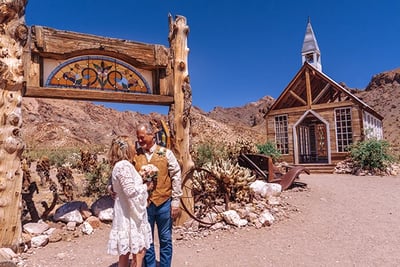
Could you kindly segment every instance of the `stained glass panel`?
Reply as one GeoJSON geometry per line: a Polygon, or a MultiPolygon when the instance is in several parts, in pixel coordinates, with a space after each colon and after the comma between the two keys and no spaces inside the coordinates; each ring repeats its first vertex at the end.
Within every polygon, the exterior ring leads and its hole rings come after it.
{"type": "Polygon", "coordinates": [[[138,93],[151,93],[150,87],[145,79],[135,68],[128,64],[119,60],[110,57],[102,56],[84,56],[71,59],[61,64],[51,72],[45,84],[46,87],[62,87],[82,89],[88,89],[107,90],[138,93]]]}

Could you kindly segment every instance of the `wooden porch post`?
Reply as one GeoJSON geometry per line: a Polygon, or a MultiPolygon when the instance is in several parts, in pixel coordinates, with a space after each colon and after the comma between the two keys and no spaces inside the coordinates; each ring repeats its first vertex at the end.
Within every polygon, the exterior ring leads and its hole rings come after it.
{"type": "Polygon", "coordinates": [[[25,7],[28,1],[24,0],[0,0],[0,7],[1,11],[0,18],[0,42],[1,46],[0,61],[0,247],[7,247],[17,250],[21,235],[21,197],[22,183],[21,156],[24,149],[25,145],[20,135],[22,122],[21,111],[22,94],[24,75],[24,67],[22,59],[23,49],[26,43],[29,33],[24,20],[25,7]]]}
{"type": "MultiPolygon", "coordinates": [[[[182,16],[176,16],[175,21],[173,19],[171,15],[169,15],[169,34],[168,38],[170,43],[172,60],[171,64],[173,73],[172,77],[173,81],[172,85],[174,92],[174,104],[170,106],[169,115],[169,123],[172,131],[176,156],[182,167],[182,174],[184,174],[194,166],[190,152],[190,111],[192,104],[192,94],[188,70],[188,54],[189,50],[187,46],[187,37],[189,32],[189,28],[186,23],[186,18],[182,16]]],[[[184,211],[176,223],[180,225],[188,219],[188,215],[184,211]]],[[[189,192],[184,191],[184,201],[192,201],[188,196],[189,192]]]]}

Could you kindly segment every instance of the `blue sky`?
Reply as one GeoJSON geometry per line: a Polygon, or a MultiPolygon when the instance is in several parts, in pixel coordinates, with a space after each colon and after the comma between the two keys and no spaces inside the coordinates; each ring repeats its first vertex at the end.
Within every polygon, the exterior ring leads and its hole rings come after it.
{"type": "MultiPolygon", "coordinates": [[[[168,46],[168,14],[185,16],[190,30],[188,38],[189,56],[188,66],[193,94],[193,105],[207,112],[216,107],[239,107],[268,95],[277,98],[301,67],[301,50],[307,23],[309,17],[320,48],[323,72],[337,82],[345,82],[349,87],[362,89],[367,86],[373,75],[400,67],[400,0],[327,0],[323,1],[311,0],[296,1],[268,0],[149,0],[142,1],[128,0],[113,1],[104,0],[29,0],[26,10],[26,25],[40,25],[53,28],[141,42],[168,46]]],[[[154,111],[164,113],[168,111],[167,107],[105,104],[120,110],[130,110],[145,113],[154,111]]]]}

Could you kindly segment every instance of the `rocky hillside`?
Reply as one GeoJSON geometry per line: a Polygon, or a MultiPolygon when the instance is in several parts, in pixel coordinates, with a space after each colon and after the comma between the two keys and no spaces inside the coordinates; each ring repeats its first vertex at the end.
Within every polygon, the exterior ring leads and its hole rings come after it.
{"type": "Polygon", "coordinates": [[[356,95],[384,117],[383,125],[384,129],[384,136],[400,153],[400,140],[399,136],[400,126],[400,68],[395,69],[395,70],[383,72],[372,77],[372,78],[365,90],[357,92],[356,95]]]}
{"type": "MultiPolygon", "coordinates": [[[[148,115],[133,111],[120,112],[101,105],[96,105],[90,102],[64,100],[23,98],[23,127],[22,131],[23,137],[27,144],[28,149],[42,148],[79,147],[108,146],[115,134],[134,134],[136,125],[141,122],[162,118],[166,120],[164,115],[153,113],[148,115]]],[[[265,142],[265,127],[263,117],[264,112],[270,107],[274,100],[271,96],[266,96],[255,102],[249,103],[241,107],[227,108],[217,107],[207,113],[196,107],[192,108],[192,143],[207,141],[219,142],[224,141],[235,141],[239,138],[247,140],[252,140],[258,143],[265,142]]],[[[378,112],[385,117],[384,124],[385,138],[395,146],[400,147],[400,140],[397,136],[400,128],[400,68],[395,70],[381,73],[374,76],[365,90],[351,90],[360,98],[378,112]]]]}
{"type": "MultiPolygon", "coordinates": [[[[22,134],[28,149],[70,147],[89,148],[95,146],[108,147],[113,137],[117,134],[131,134],[135,137],[135,128],[139,123],[156,119],[162,119],[167,120],[165,115],[154,113],[148,114],[143,114],[133,111],[120,112],[110,108],[100,105],[96,105],[90,102],[64,100],[44,99],[24,98],[22,111],[23,115],[23,123],[22,134]]],[[[264,127],[251,127],[244,121],[241,123],[228,122],[225,116],[216,115],[216,119],[212,119],[207,113],[195,107],[192,110],[192,143],[211,141],[216,142],[223,141],[234,142],[239,138],[253,140],[259,143],[263,142],[265,137],[262,131],[266,132],[264,127]]],[[[250,118],[253,114],[248,115],[250,118]]],[[[226,117],[231,119],[227,114],[226,117]]]]}

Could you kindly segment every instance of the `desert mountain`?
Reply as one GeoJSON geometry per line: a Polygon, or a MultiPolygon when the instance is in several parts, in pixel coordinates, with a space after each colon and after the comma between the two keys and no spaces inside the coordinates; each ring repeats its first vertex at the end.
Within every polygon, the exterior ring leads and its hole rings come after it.
{"type": "Polygon", "coordinates": [[[366,88],[362,91],[357,91],[355,94],[372,108],[384,117],[383,124],[384,134],[384,138],[388,141],[400,152],[400,140],[399,136],[400,124],[400,68],[397,69],[380,73],[373,76],[366,88]]]}
{"type": "MultiPolygon", "coordinates": [[[[122,112],[89,102],[66,100],[42,99],[24,98],[22,111],[23,121],[22,134],[28,149],[41,148],[80,147],[108,146],[115,134],[134,134],[135,128],[138,123],[155,119],[166,119],[165,115],[156,113],[144,114],[134,111],[126,111],[122,112]]],[[[265,142],[265,128],[263,114],[272,104],[274,100],[271,96],[266,96],[257,101],[249,103],[241,107],[226,108],[218,107],[209,112],[205,112],[196,107],[192,107],[192,143],[197,143],[203,141],[211,141],[215,142],[226,141],[235,141],[239,138],[250,140],[260,143],[265,142]]],[[[374,76],[365,90],[350,90],[384,117],[384,134],[386,139],[397,147],[400,147],[400,140],[397,136],[400,128],[400,68],[395,70],[381,73],[374,76]]]]}
{"type": "MultiPolygon", "coordinates": [[[[27,145],[27,149],[46,148],[68,148],[72,147],[87,148],[98,146],[107,148],[115,134],[131,134],[134,138],[136,126],[140,123],[156,119],[162,119],[167,120],[166,115],[156,113],[144,114],[134,111],[127,111],[121,112],[101,105],[97,105],[90,102],[66,100],[24,98],[22,112],[23,120],[22,135],[27,145]]],[[[263,131],[265,131],[264,127],[249,127],[250,123],[241,117],[232,121],[230,114],[214,114],[215,119],[200,109],[193,106],[191,114],[192,127],[191,131],[192,137],[192,143],[211,141],[215,142],[222,141],[234,142],[239,138],[248,140],[252,139],[259,143],[263,142],[265,138],[263,131]],[[240,121],[240,123],[235,123],[235,121],[240,121]]],[[[247,118],[254,116],[253,109],[248,111],[247,118]]]]}

